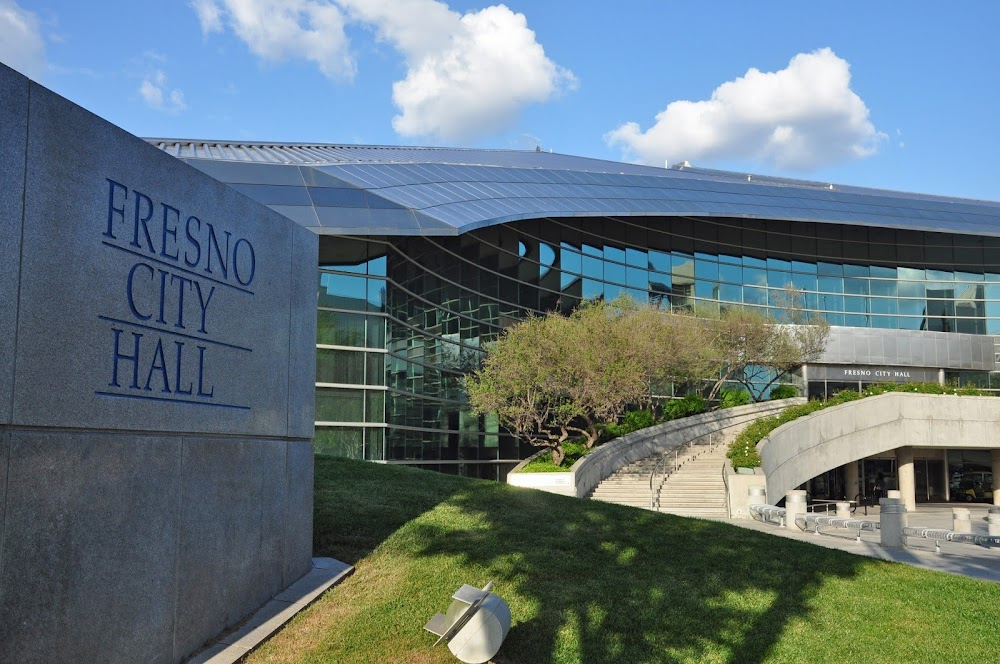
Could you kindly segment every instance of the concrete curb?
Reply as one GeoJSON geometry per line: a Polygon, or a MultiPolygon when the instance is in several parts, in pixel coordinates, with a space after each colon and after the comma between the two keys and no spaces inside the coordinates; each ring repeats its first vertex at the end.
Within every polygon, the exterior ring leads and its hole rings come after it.
{"type": "Polygon", "coordinates": [[[225,634],[215,643],[188,660],[189,664],[233,664],[239,661],[277,631],[297,613],[308,606],[327,590],[341,581],[353,572],[354,567],[331,558],[313,558],[312,570],[268,602],[234,630],[225,634]]]}

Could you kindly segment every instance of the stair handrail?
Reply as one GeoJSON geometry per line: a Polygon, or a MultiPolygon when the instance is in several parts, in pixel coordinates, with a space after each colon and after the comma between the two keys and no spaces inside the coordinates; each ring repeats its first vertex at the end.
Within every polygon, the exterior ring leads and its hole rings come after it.
{"type": "MultiPolygon", "coordinates": [[[[696,446],[701,446],[698,442],[706,437],[709,437],[709,452],[714,451],[716,444],[713,439],[716,433],[711,431],[674,448],[674,464],[669,472],[664,472],[661,480],[654,490],[654,479],[660,467],[667,459],[667,455],[663,453],[654,466],[649,478],[650,500],[650,509],[659,512],[659,499],[662,486],[668,478],[688,461],[698,457],[704,450],[689,457],[685,456],[678,464],[678,452],[683,450],[689,452],[696,446]]],[[[725,438],[720,435],[720,439],[725,438]]]]}

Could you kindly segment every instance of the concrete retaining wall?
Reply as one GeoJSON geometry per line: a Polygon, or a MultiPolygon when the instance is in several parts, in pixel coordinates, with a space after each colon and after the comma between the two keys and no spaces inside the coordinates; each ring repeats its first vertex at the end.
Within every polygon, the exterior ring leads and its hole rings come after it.
{"type": "Polygon", "coordinates": [[[179,662],[308,571],[311,562],[316,237],[287,219],[0,65],[0,520],[0,662],[179,662]]]}
{"type": "Polygon", "coordinates": [[[599,482],[624,466],[652,455],[668,451],[702,436],[717,432],[735,435],[743,426],[757,418],[774,414],[787,406],[804,403],[804,398],[783,399],[705,413],[665,423],[628,434],[603,445],[575,463],[569,473],[520,473],[516,471],[528,461],[520,463],[508,476],[508,483],[582,498],[590,494],[599,482]]]}
{"type": "Polygon", "coordinates": [[[906,446],[950,448],[1000,448],[1000,397],[929,395],[910,393],[886,393],[826,409],[781,426],[759,444],[762,466],[767,479],[767,494],[773,502],[811,478],[852,461],[906,446]]]}

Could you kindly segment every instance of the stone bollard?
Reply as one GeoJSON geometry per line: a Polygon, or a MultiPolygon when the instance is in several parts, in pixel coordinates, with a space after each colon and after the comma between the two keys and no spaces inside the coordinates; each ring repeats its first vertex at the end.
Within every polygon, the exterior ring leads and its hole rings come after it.
{"type": "Polygon", "coordinates": [[[907,513],[905,505],[902,499],[898,497],[887,497],[880,500],[880,529],[882,546],[888,548],[905,548],[905,537],[902,530],[907,526],[907,513]]]}
{"type": "Polygon", "coordinates": [[[804,515],[807,511],[806,490],[791,490],[786,492],[785,501],[786,518],[785,523],[785,528],[788,529],[798,528],[795,522],[798,515],[804,515]]]}
{"type": "Polygon", "coordinates": [[[901,491],[897,490],[888,490],[886,493],[886,497],[892,499],[901,499],[902,497],[901,491]]]}
{"type": "Polygon", "coordinates": [[[836,502],[836,516],[839,518],[850,518],[850,502],[836,502]]]}
{"type": "Polygon", "coordinates": [[[993,536],[1000,536],[1000,506],[996,507],[990,507],[986,519],[988,526],[988,535],[993,536]]]}
{"type": "Polygon", "coordinates": [[[766,488],[762,486],[750,486],[748,489],[749,503],[750,505],[759,504],[767,504],[766,493],[766,488]]]}
{"type": "Polygon", "coordinates": [[[971,533],[972,531],[971,514],[969,508],[953,508],[953,523],[952,530],[961,533],[971,533]]]}

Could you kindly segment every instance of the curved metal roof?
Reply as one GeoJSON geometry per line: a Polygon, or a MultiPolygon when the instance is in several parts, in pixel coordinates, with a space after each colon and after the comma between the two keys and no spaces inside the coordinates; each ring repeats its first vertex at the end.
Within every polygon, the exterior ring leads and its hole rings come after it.
{"type": "Polygon", "coordinates": [[[600,216],[678,216],[776,219],[995,236],[1000,236],[1000,203],[854,187],[695,168],[659,168],[536,151],[379,146],[351,146],[147,139],[151,143],[320,234],[453,235],[484,226],[529,218],[600,216]]]}

